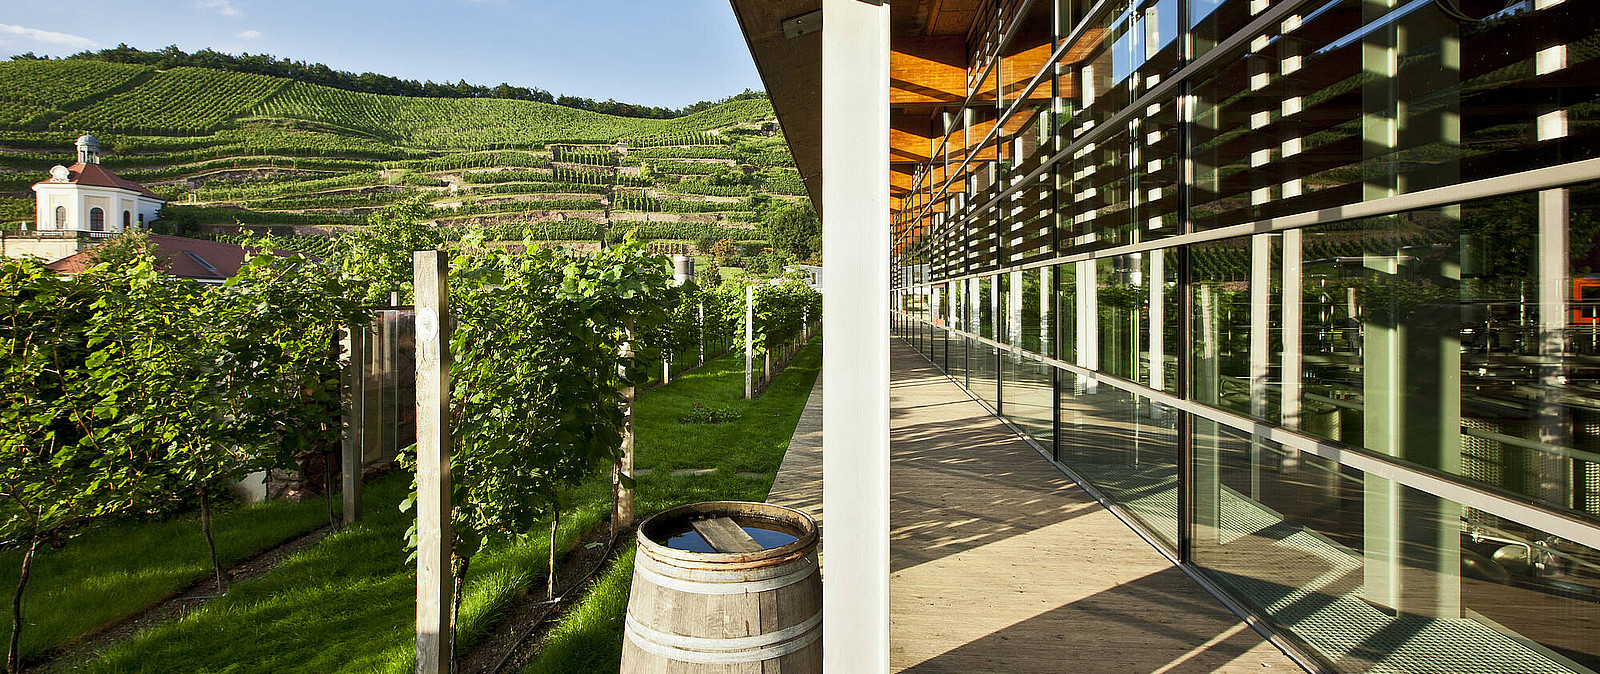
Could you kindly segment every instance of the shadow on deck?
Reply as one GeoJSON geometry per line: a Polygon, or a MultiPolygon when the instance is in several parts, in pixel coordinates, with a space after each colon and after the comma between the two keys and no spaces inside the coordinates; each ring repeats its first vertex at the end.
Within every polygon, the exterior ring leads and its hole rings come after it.
{"type": "MultiPolygon", "coordinates": [[[[1259,636],[914,351],[896,340],[891,347],[891,670],[918,674],[985,672],[1053,672],[1162,673],[1302,671],[1282,653],[1259,636]]],[[[821,382],[819,378],[768,500],[804,510],[821,520],[821,382]]]]}

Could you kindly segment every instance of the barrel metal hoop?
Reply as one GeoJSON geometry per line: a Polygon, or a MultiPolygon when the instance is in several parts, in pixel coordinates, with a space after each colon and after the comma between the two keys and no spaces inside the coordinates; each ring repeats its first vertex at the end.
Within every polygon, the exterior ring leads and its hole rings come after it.
{"type": "MultiPolygon", "coordinates": [[[[656,568],[657,563],[646,556],[639,556],[635,566],[635,572],[645,579],[659,586],[691,594],[715,595],[755,593],[782,588],[805,580],[816,573],[817,567],[815,563],[805,563],[798,569],[781,575],[756,579],[746,577],[735,577],[729,581],[721,582],[677,578],[666,575],[656,568]]],[[[733,574],[719,574],[725,578],[733,574]]]]}
{"type": "Polygon", "coordinates": [[[797,625],[767,634],[723,639],[691,637],[660,632],[641,624],[631,613],[626,616],[626,636],[635,646],[648,653],[674,661],[704,664],[723,664],[759,662],[781,657],[800,650],[817,641],[821,637],[820,623],[822,617],[820,613],[797,625]]]}

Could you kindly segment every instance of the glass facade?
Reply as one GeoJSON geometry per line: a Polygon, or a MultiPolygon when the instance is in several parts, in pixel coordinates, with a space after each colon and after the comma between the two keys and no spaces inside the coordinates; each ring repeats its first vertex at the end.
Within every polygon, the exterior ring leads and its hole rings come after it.
{"type": "Polygon", "coordinates": [[[939,132],[896,221],[897,332],[1186,565],[1330,670],[1342,672],[1600,672],[1600,175],[1600,8],[1585,0],[1057,0],[999,4],[993,25],[975,27],[965,107],[932,124],[939,132]]]}

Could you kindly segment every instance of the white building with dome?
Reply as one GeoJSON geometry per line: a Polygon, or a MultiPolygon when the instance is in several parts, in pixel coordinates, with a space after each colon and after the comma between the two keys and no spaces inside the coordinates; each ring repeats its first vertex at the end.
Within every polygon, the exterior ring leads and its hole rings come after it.
{"type": "Polygon", "coordinates": [[[100,142],[87,133],[76,140],[77,162],[70,166],[57,165],[50,170],[50,178],[31,186],[36,195],[36,220],[38,231],[103,232],[113,234],[141,227],[153,221],[164,203],[163,199],[140,184],[120,178],[100,165],[100,142]]]}

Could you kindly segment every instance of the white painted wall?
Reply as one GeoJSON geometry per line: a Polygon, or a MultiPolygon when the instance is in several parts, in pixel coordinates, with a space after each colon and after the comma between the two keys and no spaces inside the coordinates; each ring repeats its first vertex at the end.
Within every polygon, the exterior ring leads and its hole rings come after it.
{"type": "Polygon", "coordinates": [[[151,198],[130,190],[109,187],[80,185],[68,183],[47,184],[33,186],[36,196],[35,220],[39,229],[47,231],[56,230],[55,209],[59,206],[67,207],[67,225],[64,229],[70,231],[90,231],[90,209],[97,206],[105,210],[105,231],[115,233],[123,231],[123,213],[127,211],[131,223],[137,225],[142,219],[147,224],[153,221],[164,202],[151,198]]]}

